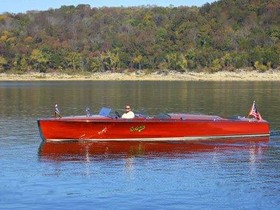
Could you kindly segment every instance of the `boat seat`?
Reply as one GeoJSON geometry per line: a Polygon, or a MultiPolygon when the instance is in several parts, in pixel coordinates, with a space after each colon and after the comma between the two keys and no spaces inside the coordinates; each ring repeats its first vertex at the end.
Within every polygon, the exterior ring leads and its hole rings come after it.
{"type": "Polygon", "coordinates": [[[153,118],[160,119],[170,119],[171,117],[169,114],[165,113],[161,113],[157,115],[153,118]]]}

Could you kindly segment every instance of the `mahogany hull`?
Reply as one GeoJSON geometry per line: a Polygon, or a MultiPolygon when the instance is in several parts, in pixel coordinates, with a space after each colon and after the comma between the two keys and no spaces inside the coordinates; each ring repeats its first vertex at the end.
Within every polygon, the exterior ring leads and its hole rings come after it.
{"type": "Polygon", "coordinates": [[[217,120],[213,119],[148,119],[144,118],[138,119],[129,119],[131,120],[108,118],[101,119],[87,118],[59,118],[38,119],[38,125],[42,139],[46,141],[67,141],[71,140],[108,141],[180,141],[202,139],[227,138],[236,137],[254,137],[269,136],[269,123],[264,120],[259,121],[255,120],[233,120],[221,118],[217,120]]]}

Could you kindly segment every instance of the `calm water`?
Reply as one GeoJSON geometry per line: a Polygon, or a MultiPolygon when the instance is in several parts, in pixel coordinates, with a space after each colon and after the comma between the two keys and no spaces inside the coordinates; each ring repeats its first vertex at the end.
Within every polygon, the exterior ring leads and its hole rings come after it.
{"type": "Polygon", "coordinates": [[[114,82],[0,82],[0,209],[279,209],[280,203],[280,94],[280,83],[274,82],[114,82]],[[43,144],[39,135],[36,122],[37,118],[52,116],[54,104],[59,104],[62,115],[84,114],[85,107],[90,107],[93,112],[98,112],[100,107],[109,106],[121,112],[126,103],[130,103],[135,111],[156,114],[160,112],[184,112],[214,114],[225,116],[246,116],[254,100],[256,100],[261,116],[271,123],[271,136],[268,143],[265,139],[211,142],[195,142],[181,145],[175,144],[135,144],[128,147],[124,145],[92,144],[43,144]]]}

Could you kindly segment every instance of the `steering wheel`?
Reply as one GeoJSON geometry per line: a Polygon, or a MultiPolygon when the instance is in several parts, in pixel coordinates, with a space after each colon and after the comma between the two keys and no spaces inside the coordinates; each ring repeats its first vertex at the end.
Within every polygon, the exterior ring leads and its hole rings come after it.
{"type": "Polygon", "coordinates": [[[115,111],[116,116],[119,118],[121,118],[121,114],[120,116],[119,112],[115,111]]]}

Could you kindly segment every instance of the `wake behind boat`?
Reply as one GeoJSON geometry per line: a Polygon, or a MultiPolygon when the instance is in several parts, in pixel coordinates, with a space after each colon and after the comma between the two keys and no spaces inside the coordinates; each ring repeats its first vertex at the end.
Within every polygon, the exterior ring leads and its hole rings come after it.
{"type": "Polygon", "coordinates": [[[208,139],[230,138],[239,137],[256,137],[269,136],[269,123],[261,118],[261,116],[257,110],[254,102],[249,114],[254,118],[240,117],[233,119],[212,115],[205,115],[181,113],[173,113],[161,114],[152,117],[136,114],[135,118],[131,119],[122,119],[109,108],[102,108],[99,114],[93,115],[65,117],[61,117],[58,109],[56,106],[56,115],[59,117],[38,119],[38,123],[40,134],[43,140],[48,141],[144,141],[182,141],[208,139]]]}

